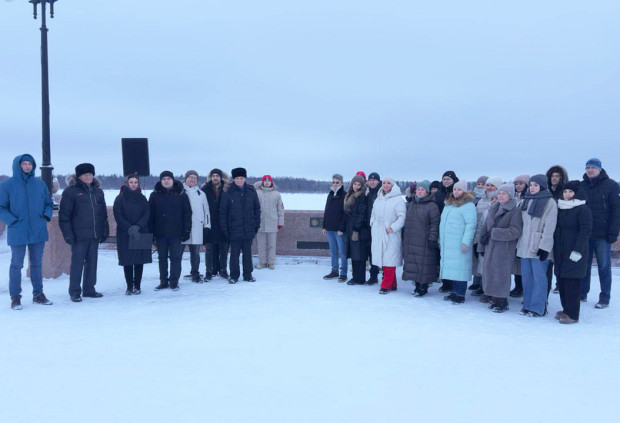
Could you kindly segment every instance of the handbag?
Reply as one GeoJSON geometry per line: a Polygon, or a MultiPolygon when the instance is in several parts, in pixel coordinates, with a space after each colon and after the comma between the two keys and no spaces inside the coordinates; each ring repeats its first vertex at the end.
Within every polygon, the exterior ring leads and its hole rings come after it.
{"type": "Polygon", "coordinates": [[[151,250],[153,243],[153,233],[139,233],[137,238],[129,237],[128,249],[132,250],[151,250]]]}

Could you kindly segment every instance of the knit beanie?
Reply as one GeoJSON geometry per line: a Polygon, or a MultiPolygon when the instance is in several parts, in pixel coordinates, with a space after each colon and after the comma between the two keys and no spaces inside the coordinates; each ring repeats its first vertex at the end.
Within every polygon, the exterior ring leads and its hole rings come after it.
{"type": "Polygon", "coordinates": [[[383,182],[389,182],[393,185],[395,185],[395,180],[394,178],[390,176],[386,176],[383,180],[383,182]]]}
{"type": "Polygon", "coordinates": [[[441,185],[441,182],[436,180],[432,182],[431,181],[430,187],[431,189],[435,188],[436,189],[440,189],[441,185]]]}
{"type": "Polygon", "coordinates": [[[477,180],[476,184],[482,184],[484,185],[488,182],[486,181],[490,178],[487,176],[480,176],[477,180]]]}
{"type": "Polygon", "coordinates": [[[373,172],[368,175],[368,180],[372,179],[376,180],[380,182],[381,180],[381,179],[378,173],[374,172],[373,172]]]}
{"type": "Polygon", "coordinates": [[[353,183],[357,182],[361,184],[363,186],[365,182],[365,178],[361,175],[357,174],[359,175],[355,175],[351,180],[351,185],[352,187],[353,183]]]}
{"type": "Polygon", "coordinates": [[[264,175],[262,178],[262,183],[264,183],[267,178],[271,183],[273,186],[273,180],[271,176],[269,175],[264,175]]]}
{"type": "Polygon", "coordinates": [[[529,184],[530,176],[526,174],[522,174],[524,175],[518,175],[514,180],[514,182],[522,182],[526,184],[526,185],[529,184]]]}
{"type": "Polygon", "coordinates": [[[442,176],[442,178],[447,176],[451,178],[455,183],[459,181],[459,179],[456,175],[454,171],[449,170],[449,171],[444,172],[444,173],[442,176]]]}
{"type": "Polygon", "coordinates": [[[232,178],[234,179],[238,177],[242,177],[247,178],[247,173],[246,169],[239,167],[240,168],[235,168],[231,170],[232,178]]]}
{"type": "Polygon", "coordinates": [[[490,184],[498,188],[503,184],[502,178],[498,176],[491,176],[493,177],[489,177],[486,182],[487,185],[490,184]]]}
{"type": "Polygon", "coordinates": [[[356,174],[356,176],[359,175],[363,177],[364,179],[365,180],[366,180],[366,176],[364,172],[362,171],[358,171],[356,174]]]}
{"type": "Polygon", "coordinates": [[[574,181],[570,181],[564,185],[563,190],[569,189],[575,193],[577,193],[579,190],[581,186],[581,182],[577,180],[572,180],[574,181]]]}
{"type": "Polygon", "coordinates": [[[417,183],[417,188],[422,187],[426,190],[427,194],[430,194],[430,182],[427,180],[422,181],[417,183]]]}
{"type": "Polygon", "coordinates": [[[514,198],[515,194],[515,189],[514,184],[504,184],[499,187],[498,191],[503,191],[507,193],[508,193],[511,198],[514,198]]]}
{"type": "Polygon", "coordinates": [[[95,175],[95,166],[89,163],[83,163],[78,165],[75,167],[76,178],[78,178],[82,175],[88,173],[95,175]]]}
{"type": "Polygon", "coordinates": [[[529,183],[534,182],[541,186],[541,190],[545,190],[548,189],[548,183],[546,175],[540,174],[538,174],[531,177],[529,183]]]}
{"type": "Polygon", "coordinates": [[[185,173],[184,178],[185,181],[190,175],[195,175],[197,179],[199,177],[198,173],[194,170],[189,170],[185,173]]]}
{"type": "Polygon", "coordinates": [[[213,176],[211,175],[216,174],[220,176],[221,179],[223,175],[223,173],[220,169],[216,168],[215,168],[210,171],[209,176],[213,176]]]}
{"type": "Polygon", "coordinates": [[[468,185],[467,181],[461,180],[460,180],[453,185],[453,189],[460,189],[464,191],[467,191],[468,189],[468,185]]]}
{"type": "Polygon", "coordinates": [[[160,181],[165,177],[171,177],[169,178],[174,179],[174,176],[172,172],[167,170],[166,170],[162,172],[161,171],[160,177],[160,181]]]}
{"type": "Polygon", "coordinates": [[[588,160],[586,164],[586,168],[588,167],[592,167],[602,170],[602,163],[600,159],[596,158],[592,158],[588,160]]]}

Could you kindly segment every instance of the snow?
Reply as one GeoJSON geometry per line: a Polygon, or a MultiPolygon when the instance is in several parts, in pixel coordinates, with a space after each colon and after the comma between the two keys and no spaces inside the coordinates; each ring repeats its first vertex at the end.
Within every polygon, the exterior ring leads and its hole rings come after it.
{"type": "MultiPolygon", "coordinates": [[[[117,265],[115,251],[100,251],[98,288],[105,296],[75,304],[68,301],[68,276],[44,281],[45,293],[55,303],[52,307],[30,304],[30,282],[24,278],[23,311],[9,310],[8,277],[10,253],[5,240],[0,240],[0,267],[3,271],[0,297],[6,300],[0,311],[2,326],[0,372],[0,421],[33,422],[313,422],[442,422],[455,421],[547,422],[610,421],[612,405],[619,394],[616,360],[620,346],[620,313],[614,302],[608,310],[594,310],[599,281],[594,276],[589,303],[583,304],[580,324],[561,326],[552,317],[559,308],[559,296],[551,294],[550,316],[536,319],[518,315],[520,300],[510,299],[510,312],[494,314],[470,295],[462,307],[443,302],[435,284],[426,298],[413,298],[410,283],[399,283],[399,291],[377,296],[378,286],[351,286],[321,279],[329,270],[329,260],[278,256],[276,270],[255,270],[257,282],[232,285],[219,278],[201,285],[182,280],[180,291],[153,292],[157,279],[157,264],[146,265],[142,296],[125,296],[122,270],[117,265]]],[[[187,254],[183,261],[184,275],[190,270],[187,254]]],[[[614,285],[612,297],[617,298],[619,289],[614,285]]],[[[620,278],[620,269],[614,269],[614,279],[620,278]]]]}

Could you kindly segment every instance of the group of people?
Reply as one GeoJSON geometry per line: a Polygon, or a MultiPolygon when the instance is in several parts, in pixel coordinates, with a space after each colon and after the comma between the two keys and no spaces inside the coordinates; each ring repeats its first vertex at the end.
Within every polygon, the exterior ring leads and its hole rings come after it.
{"type": "Polygon", "coordinates": [[[555,316],[560,323],[570,324],[579,322],[580,303],[587,301],[593,258],[596,257],[601,289],[596,309],[609,307],[611,284],[611,246],[618,238],[620,230],[620,193],[618,183],[609,178],[599,159],[588,159],[582,180],[569,180],[565,168],[552,166],[546,174],[517,176],[512,183],[503,183],[502,178],[481,176],[473,190],[452,171],[445,171],[441,181],[423,181],[407,188],[403,202],[400,188],[392,177],[381,178],[375,171],[367,176],[360,170],[345,191],[343,175],[334,174],[324,210],[323,229],[330,246],[332,271],[323,277],[354,285],[372,285],[378,283],[379,269],[383,273],[379,294],[386,294],[397,289],[396,267],[403,265],[402,279],[415,283],[414,296],[426,296],[431,283],[442,282],[439,291],[447,294],[443,299],[461,305],[465,300],[468,282],[473,279],[470,290],[495,313],[502,313],[509,309],[508,297],[523,298],[520,314],[535,317],[545,316],[554,273],[558,282],[554,292],[560,293],[562,308],[555,316]],[[349,257],[352,265],[352,278],[347,278],[349,257]],[[366,260],[370,261],[370,276],[366,279],[366,260]],[[513,275],[515,287],[511,290],[513,275]]]}
{"type": "MultiPolygon", "coordinates": [[[[284,226],[284,205],[271,176],[267,175],[254,185],[246,184],[247,174],[245,168],[234,168],[232,172],[232,183],[221,169],[213,169],[202,187],[198,187],[199,174],[193,170],[186,171],[183,181],[176,180],[172,172],[163,171],[148,200],[142,192],[138,175],[128,175],[113,204],[118,260],[124,271],[127,295],[140,295],[143,266],[152,262],[152,245],[157,249],[160,281],[155,290],[179,290],[182,254],[188,247],[190,255],[192,282],[201,283],[218,275],[232,284],[237,283],[242,273],[244,281],[253,282],[252,241],[257,236],[259,256],[258,268],[274,269],[277,233],[284,226]],[[205,249],[205,274],[200,273],[200,252],[203,245],[205,249]],[[238,262],[242,254],[242,271],[238,262]]],[[[52,218],[53,203],[46,185],[35,175],[36,163],[32,155],[25,154],[14,158],[12,177],[0,184],[0,217],[7,226],[7,242],[12,251],[9,282],[12,309],[21,310],[21,276],[26,248],[29,252],[30,276],[33,287],[33,303],[52,305],[43,292],[42,263],[45,242],[49,239],[47,224],[52,218]]],[[[67,177],[67,186],[62,193],[58,221],[65,242],[71,246],[69,293],[72,302],[81,302],[83,297],[102,298],[102,294],[96,291],[98,248],[109,236],[109,223],[104,193],[95,174],[95,168],[90,162],[77,165],[74,174],[67,177]]]]}

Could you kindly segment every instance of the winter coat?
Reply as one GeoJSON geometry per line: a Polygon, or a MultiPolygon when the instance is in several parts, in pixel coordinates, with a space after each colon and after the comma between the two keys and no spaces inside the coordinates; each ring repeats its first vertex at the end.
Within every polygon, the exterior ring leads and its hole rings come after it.
{"type": "Polygon", "coordinates": [[[372,256],[372,264],[381,267],[399,267],[402,263],[402,230],[404,226],[406,215],[406,205],[401,196],[401,189],[395,184],[389,193],[385,194],[383,190],[379,191],[377,198],[374,204],[370,222],[372,242],[371,246],[372,256]],[[391,234],[386,232],[387,228],[392,228],[391,234]]]}
{"type": "Polygon", "coordinates": [[[431,195],[427,195],[418,201],[413,201],[408,205],[403,233],[404,237],[403,242],[403,253],[404,257],[403,276],[403,280],[409,280],[424,284],[431,283],[438,280],[437,267],[437,249],[429,249],[429,241],[438,241],[439,233],[440,214],[439,209],[431,195]]]}
{"type": "Polygon", "coordinates": [[[135,225],[140,226],[140,233],[149,233],[149,224],[150,210],[148,202],[146,198],[139,190],[133,192],[128,186],[122,185],[120,194],[116,197],[113,207],[113,211],[117,227],[116,233],[118,262],[120,266],[138,265],[152,262],[151,253],[150,249],[139,250],[135,249],[129,249],[129,236],[128,231],[130,227],[135,225]]]}
{"type": "Polygon", "coordinates": [[[586,194],[582,187],[579,192],[575,193],[575,200],[568,202],[560,202],[559,207],[556,229],[554,235],[554,271],[557,278],[563,278],[580,279],[586,276],[589,251],[589,240],[592,229],[592,214],[590,210],[585,204],[586,194]],[[570,254],[575,251],[581,254],[581,259],[576,262],[570,260],[570,254]],[[568,207],[573,208],[564,208],[566,203],[569,203],[568,207]]]}
{"type": "Polygon", "coordinates": [[[472,252],[473,240],[476,229],[477,219],[474,203],[475,197],[471,192],[466,192],[459,199],[455,199],[452,194],[446,199],[445,206],[441,216],[439,234],[439,239],[441,255],[440,278],[457,281],[467,281],[471,278],[472,270],[472,252]],[[469,247],[468,253],[462,253],[461,248],[463,244],[469,247]]]}
{"type": "Polygon", "coordinates": [[[188,236],[191,234],[192,226],[192,211],[189,199],[184,190],[182,183],[178,180],[174,180],[171,190],[166,189],[162,186],[161,182],[157,182],[149,198],[150,214],[150,229],[156,238],[181,238],[184,234],[188,236]]]}
{"type": "Polygon", "coordinates": [[[453,185],[447,188],[442,184],[439,189],[435,192],[434,197],[435,201],[439,208],[441,214],[441,211],[442,213],[445,206],[445,202],[446,200],[453,191],[453,185]]]}
{"type": "Polygon", "coordinates": [[[329,192],[326,203],[324,212],[323,227],[326,231],[337,231],[344,232],[346,229],[345,225],[344,204],[344,200],[346,193],[341,185],[335,194],[333,190],[329,192]]]}
{"type": "MultiPolygon", "coordinates": [[[[538,258],[537,253],[539,249],[550,253],[549,258],[552,259],[553,243],[553,235],[555,230],[557,219],[557,205],[552,198],[548,198],[543,214],[541,218],[534,218],[529,214],[527,210],[522,210],[523,229],[517,245],[517,256],[521,258],[538,258]]],[[[529,202],[528,209],[533,206],[533,202],[529,202]]]]}
{"type": "Polygon", "coordinates": [[[226,240],[223,235],[221,227],[219,210],[221,205],[222,193],[228,190],[231,185],[222,178],[221,188],[218,192],[210,179],[200,188],[206,195],[210,213],[211,225],[210,231],[207,230],[205,243],[216,243],[225,242],[226,240]]]}
{"type": "Polygon", "coordinates": [[[562,197],[563,189],[564,185],[569,182],[568,174],[566,169],[561,166],[557,165],[551,167],[546,173],[548,184],[548,188],[556,202],[562,197]],[[559,183],[554,190],[551,181],[551,177],[553,173],[558,173],[561,175],[561,179],[559,183]]]}
{"type": "Polygon", "coordinates": [[[484,253],[482,279],[484,291],[486,295],[498,298],[507,298],[510,292],[511,275],[516,257],[516,246],[523,227],[522,214],[515,200],[512,199],[500,208],[500,203],[496,202],[489,207],[486,219],[481,224],[482,228],[480,232],[482,238],[489,236],[487,245],[478,244],[478,253],[484,253]]]}
{"type": "Polygon", "coordinates": [[[380,184],[375,188],[373,189],[368,186],[366,188],[366,192],[365,192],[367,200],[367,222],[370,222],[373,207],[379,191],[381,188],[381,184],[380,184]]]}
{"type": "Polygon", "coordinates": [[[593,223],[591,238],[596,239],[604,239],[611,243],[615,242],[620,231],[620,198],[618,183],[609,178],[604,168],[596,179],[589,179],[585,173],[581,185],[585,190],[587,198],[587,205],[592,213],[593,223]]]}
{"type": "Polygon", "coordinates": [[[278,226],[284,226],[284,206],[280,194],[277,190],[275,184],[268,188],[262,185],[262,181],[259,181],[254,184],[259,199],[261,211],[261,219],[259,232],[271,233],[278,232],[278,226]]]}
{"type": "Polygon", "coordinates": [[[14,159],[12,168],[13,176],[0,184],[0,218],[7,226],[7,242],[9,246],[30,244],[48,241],[47,223],[52,217],[52,201],[48,189],[44,182],[35,176],[36,163],[33,157],[29,155],[20,155],[14,159]],[[31,172],[26,174],[21,171],[20,160],[25,156],[34,165],[31,172]]]}
{"type": "MultiPolygon", "coordinates": [[[[484,194],[475,202],[477,215],[477,224],[476,231],[473,242],[475,247],[479,242],[484,221],[487,217],[489,208],[497,201],[497,191],[490,194],[485,190],[484,194]]],[[[483,259],[478,257],[474,254],[472,257],[472,263],[473,275],[480,277],[483,271],[483,259]]]]}
{"type": "Polygon", "coordinates": [[[260,228],[261,212],[260,202],[258,196],[254,187],[245,183],[242,189],[233,183],[228,191],[223,193],[220,206],[220,221],[224,237],[230,240],[252,240],[260,228]]]}
{"type": "Polygon", "coordinates": [[[347,252],[347,257],[354,261],[361,261],[365,262],[368,258],[368,243],[370,239],[370,228],[367,219],[367,198],[363,188],[355,193],[350,193],[345,196],[345,204],[350,201],[350,211],[345,211],[346,228],[345,233],[345,249],[347,252]],[[353,232],[358,232],[358,241],[352,241],[353,232]]]}
{"type": "Polygon", "coordinates": [[[66,180],[67,185],[62,194],[59,212],[59,225],[65,240],[75,240],[79,241],[84,240],[96,239],[102,242],[109,237],[109,227],[104,193],[100,187],[100,182],[95,177],[89,187],[73,175],[69,175],[66,180]]]}
{"type": "Polygon", "coordinates": [[[191,188],[183,183],[184,190],[189,200],[192,213],[192,227],[190,237],[187,241],[183,242],[183,244],[192,245],[203,245],[203,234],[205,228],[210,228],[211,226],[209,205],[205,193],[200,190],[197,186],[191,188]]]}

